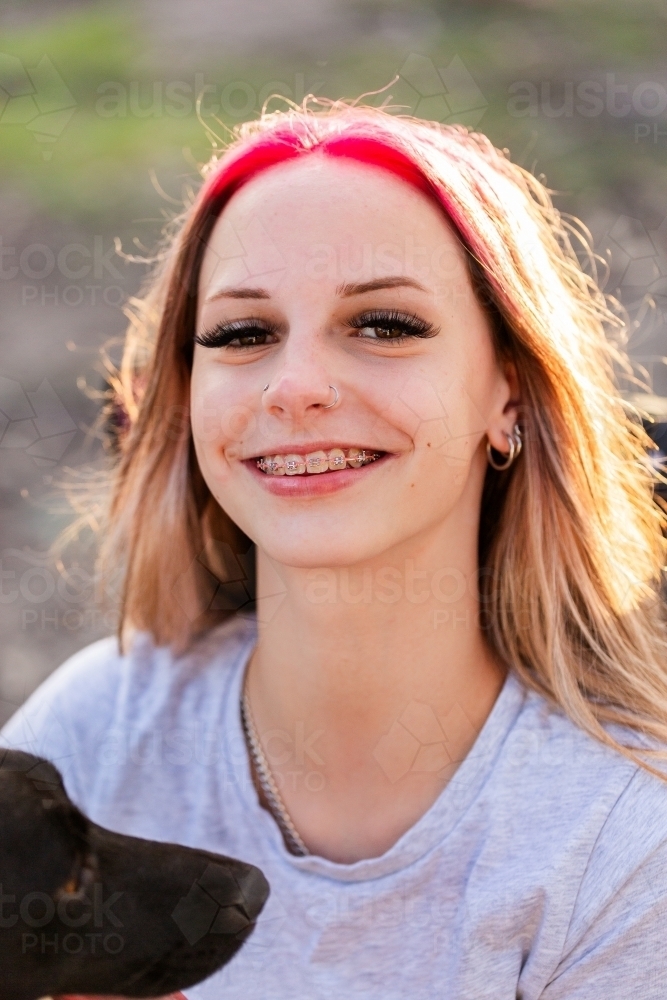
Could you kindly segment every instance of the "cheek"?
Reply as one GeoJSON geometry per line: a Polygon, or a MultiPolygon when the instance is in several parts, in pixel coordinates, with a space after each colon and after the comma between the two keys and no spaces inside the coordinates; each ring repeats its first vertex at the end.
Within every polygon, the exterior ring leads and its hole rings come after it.
{"type": "Polygon", "coordinates": [[[416,458],[424,463],[423,474],[442,499],[452,490],[456,493],[463,488],[487,428],[487,413],[492,394],[484,364],[476,373],[465,362],[459,366],[450,364],[447,373],[437,377],[421,373],[406,380],[386,411],[391,423],[410,437],[416,458]]]}
{"type": "Polygon", "coordinates": [[[192,374],[191,389],[191,415],[193,439],[198,456],[203,456],[208,464],[216,458],[236,458],[242,451],[244,443],[254,434],[257,424],[257,416],[237,387],[224,377],[224,373],[212,365],[195,363],[192,374]]]}
{"type": "Polygon", "coordinates": [[[448,366],[451,373],[435,376],[422,372],[409,376],[384,402],[381,415],[394,427],[410,437],[416,449],[429,448],[436,452],[447,453],[456,440],[463,446],[465,441],[483,433],[486,426],[483,401],[484,395],[470,379],[452,372],[453,366],[448,366]]]}

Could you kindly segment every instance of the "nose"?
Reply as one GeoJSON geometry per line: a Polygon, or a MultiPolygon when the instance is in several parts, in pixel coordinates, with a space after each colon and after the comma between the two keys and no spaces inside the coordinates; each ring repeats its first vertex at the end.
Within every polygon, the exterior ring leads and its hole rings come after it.
{"type": "Polygon", "coordinates": [[[236,872],[236,878],[244,900],[244,908],[250,921],[256,920],[264,905],[269,895],[270,889],[268,881],[258,868],[242,865],[248,870],[242,873],[236,872]]]}
{"type": "Polygon", "coordinates": [[[331,365],[326,363],[327,354],[325,347],[317,337],[317,343],[304,343],[304,337],[294,337],[293,343],[286,346],[281,367],[267,380],[266,387],[262,387],[262,404],[266,413],[297,422],[338,402],[338,390],[331,388],[335,380],[331,371],[331,365]]]}

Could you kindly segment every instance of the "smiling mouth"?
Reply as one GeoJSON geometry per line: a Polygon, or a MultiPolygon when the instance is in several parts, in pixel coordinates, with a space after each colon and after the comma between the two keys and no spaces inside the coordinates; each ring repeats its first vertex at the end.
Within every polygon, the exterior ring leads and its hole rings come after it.
{"type": "Polygon", "coordinates": [[[385,452],[352,447],[347,449],[333,448],[327,451],[321,450],[303,455],[294,453],[282,455],[263,456],[256,460],[257,467],[264,473],[271,476],[295,476],[312,475],[358,468],[369,464],[384,456],[385,452]]]}

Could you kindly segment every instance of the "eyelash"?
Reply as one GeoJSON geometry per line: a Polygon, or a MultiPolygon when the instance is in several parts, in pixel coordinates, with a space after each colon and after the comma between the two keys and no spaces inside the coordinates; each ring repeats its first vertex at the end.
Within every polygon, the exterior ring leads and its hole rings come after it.
{"type": "MultiPolygon", "coordinates": [[[[215,348],[230,347],[233,340],[257,334],[264,334],[275,335],[278,329],[276,325],[264,320],[253,318],[249,318],[220,324],[213,328],[196,335],[194,339],[196,343],[204,347],[215,348]]],[[[243,350],[249,347],[265,345],[238,345],[231,350],[243,350]]]]}
{"type": "Polygon", "coordinates": [[[354,329],[360,330],[366,328],[403,331],[399,337],[383,338],[365,338],[386,344],[401,344],[411,339],[427,339],[436,335],[439,331],[432,324],[414,314],[400,312],[395,310],[372,310],[364,313],[354,319],[349,325],[354,329]]]}
{"type": "MultiPolygon", "coordinates": [[[[361,314],[348,325],[352,329],[361,330],[368,328],[403,331],[396,337],[368,337],[362,338],[380,343],[392,345],[403,344],[412,339],[427,339],[436,335],[439,331],[433,325],[416,315],[392,310],[372,310],[361,314]]],[[[242,344],[234,345],[232,341],[260,335],[275,336],[279,329],[277,325],[259,318],[248,318],[227,323],[222,323],[211,329],[195,335],[194,341],[201,346],[211,348],[227,348],[237,352],[266,344],[242,344]]]]}

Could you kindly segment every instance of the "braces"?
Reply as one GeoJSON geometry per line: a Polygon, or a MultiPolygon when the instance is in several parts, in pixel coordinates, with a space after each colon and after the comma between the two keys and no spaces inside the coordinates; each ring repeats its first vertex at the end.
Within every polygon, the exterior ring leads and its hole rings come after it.
{"type": "MultiPolygon", "coordinates": [[[[358,455],[350,461],[359,462],[363,465],[369,464],[381,457],[383,453],[360,450],[358,455]]],[[[262,459],[257,460],[257,466],[261,471],[271,474],[280,467],[273,459],[262,459]]],[[[348,458],[337,456],[333,461],[341,470],[347,467],[348,458]]],[[[298,465],[294,460],[284,462],[285,471],[296,472],[298,465]]],[[[300,474],[318,474],[316,473],[309,473],[307,468],[306,472],[300,474]]]]}

